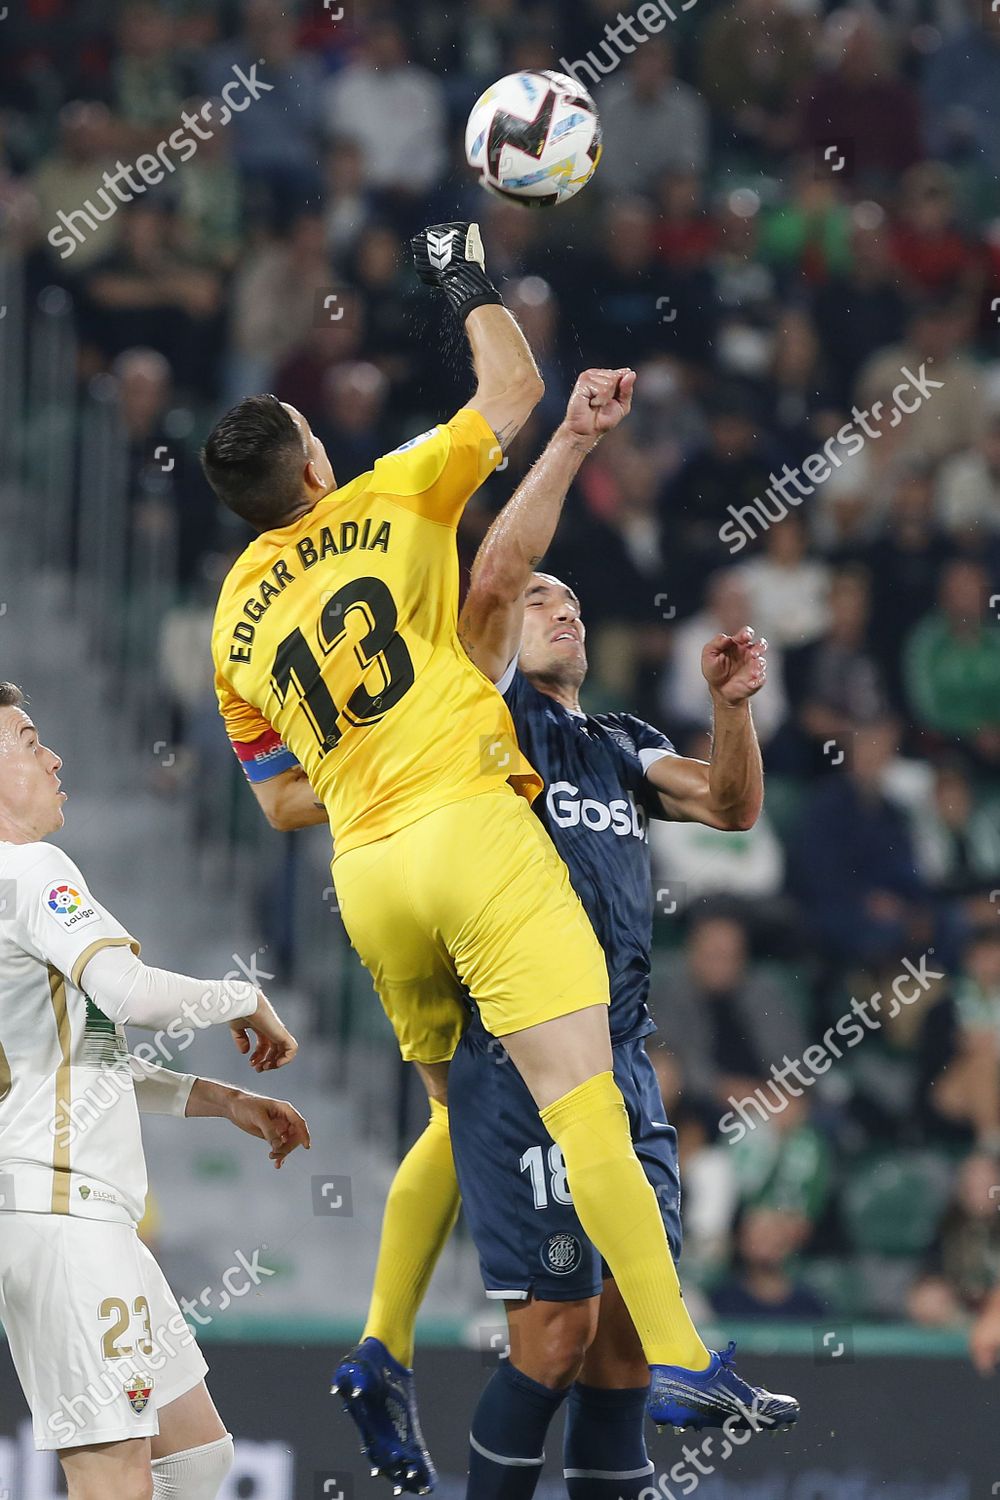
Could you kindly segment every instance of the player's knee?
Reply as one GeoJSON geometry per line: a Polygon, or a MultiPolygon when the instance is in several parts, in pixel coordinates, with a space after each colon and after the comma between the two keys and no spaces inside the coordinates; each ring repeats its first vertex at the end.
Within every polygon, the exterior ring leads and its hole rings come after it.
{"type": "Polygon", "coordinates": [[[234,1445],[231,1435],[227,1434],[223,1439],[153,1461],[153,1486],[149,1494],[157,1500],[215,1500],[235,1461],[234,1445]]]}
{"type": "Polygon", "coordinates": [[[517,1341],[512,1337],[512,1359],[532,1378],[553,1389],[561,1389],[569,1386],[577,1379],[587,1351],[595,1335],[597,1315],[589,1302],[546,1305],[551,1313],[538,1328],[533,1330],[530,1341],[523,1341],[523,1350],[518,1350],[517,1341]]]}

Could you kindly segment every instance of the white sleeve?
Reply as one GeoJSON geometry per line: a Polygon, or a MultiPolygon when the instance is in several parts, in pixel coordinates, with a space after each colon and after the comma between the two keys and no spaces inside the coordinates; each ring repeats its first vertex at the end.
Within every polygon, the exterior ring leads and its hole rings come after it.
{"type": "Polygon", "coordinates": [[[130,1053],[128,1060],[134,1083],[136,1099],[141,1113],[167,1115],[184,1117],[190,1094],[196,1080],[195,1075],[181,1074],[160,1065],[144,1061],[130,1053]]]}
{"type": "Polygon", "coordinates": [[[517,652],[501,676],[495,684],[497,690],[501,695],[505,695],[512,683],[517,669],[518,659],[517,652]]]}
{"type": "Polygon", "coordinates": [[[651,766],[661,759],[670,757],[678,759],[678,753],[674,749],[656,748],[641,748],[638,753],[643,773],[647,776],[651,766]]]}
{"type": "Polygon", "coordinates": [[[257,990],[244,979],[202,980],[146,966],[126,948],[104,946],[87,958],[82,974],[87,993],[108,1018],[120,1024],[131,1024],[152,1029],[168,1026],[172,1021],[184,1019],[197,1028],[230,1021],[251,1015],[257,1006],[257,990]]]}
{"type": "Polygon", "coordinates": [[[41,842],[21,848],[15,871],[15,919],[18,942],[77,985],[90,958],[101,949],[118,948],[139,954],[139,945],[116,918],[90,895],[79,869],[66,853],[51,844],[41,842]]]}

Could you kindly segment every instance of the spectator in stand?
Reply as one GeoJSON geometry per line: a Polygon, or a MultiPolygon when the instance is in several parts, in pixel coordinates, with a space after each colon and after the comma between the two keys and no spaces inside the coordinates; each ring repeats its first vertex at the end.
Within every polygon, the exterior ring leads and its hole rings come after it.
{"type": "Polygon", "coordinates": [[[774,4],[769,0],[737,0],[710,16],[706,26],[699,64],[701,88],[720,116],[725,135],[737,149],[781,161],[796,141],[797,123],[796,115],[800,90],[814,69],[811,23],[805,12],[774,4]]]}
{"type": "Polygon", "coordinates": [[[832,740],[845,747],[859,728],[879,721],[890,708],[882,674],[870,650],[869,635],[872,596],[871,577],[865,569],[854,566],[839,569],[832,577],[826,602],[830,622],[814,642],[786,655],[785,680],[800,731],[806,738],[811,754],[808,766],[815,773],[829,766],[829,752],[824,753],[832,740]]]}
{"type": "MultiPolygon", "coordinates": [[[[803,307],[794,306],[786,309],[776,328],[770,371],[762,394],[767,425],[774,434],[781,457],[795,467],[822,445],[821,430],[825,416],[833,404],[828,388],[823,354],[812,317],[803,307]]],[[[836,419],[831,425],[835,432],[841,423],[836,419]]]]}
{"type": "Polygon", "coordinates": [[[127,489],[132,537],[140,531],[162,551],[164,572],[168,577],[172,568],[182,589],[187,587],[196,575],[200,556],[212,546],[217,532],[218,508],[213,506],[190,440],[192,421],[190,413],[175,407],[171,367],[163,355],[150,348],[132,348],[118,357],[111,368],[118,387],[119,408],[127,445],[127,489]]]}
{"type": "Polygon", "coordinates": [[[617,193],[627,194],[650,190],[661,173],[669,170],[702,175],[707,162],[709,120],[706,105],[696,90],[676,77],[674,48],[663,36],[654,36],[645,41],[624,66],[599,90],[597,100],[603,123],[608,185],[617,193]]]}
{"type": "Polygon", "coordinates": [[[733,339],[739,343],[745,340],[747,331],[770,330],[779,312],[777,276],[761,257],[761,203],[758,194],[747,188],[726,192],[716,202],[718,233],[717,248],[709,263],[713,300],[721,328],[717,341],[719,363],[726,369],[730,363],[725,357],[733,339]]]}
{"type": "Polygon", "coordinates": [[[986,7],[969,6],[966,24],[925,56],[922,85],[926,136],[930,154],[960,167],[970,163],[991,180],[1000,172],[1000,38],[997,31],[997,15],[986,7]]]}
{"type": "Polygon", "coordinates": [[[597,364],[615,368],[626,347],[634,366],[662,353],[679,339],[693,340],[699,353],[706,348],[706,336],[691,327],[696,309],[688,305],[686,318],[669,319],[671,289],[675,309],[678,289],[658,260],[656,250],[656,225],[652,207],[645,198],[609,199],[604,208],[603,234],[595,253],[557,271],[555,282],[562,306],[575,316],[576,335],[585,352],[584,358],[597,364]]]}
{"type": "Polygon", "coordinates": [[[951,1203],[940,1226],[935,1243],[918,1280],[910,1288],[907,1312],[916,1323],[933,1327],[961,1327],[985,1305],[990,1292],[1000,1277],[1000,1219],[997,1212],[998,1159],[992,1155],[974,1154],[962,1163],[951,1203]]]}
{"type": "Polygon", "coordinates": [[[743,387],[734,384],[717,388],[708,403],[709,441],[692,455],[664,491],[663,527],[670,540],[670,554],[684,560],[671,571],[671,601],[682,616],[698,606],[708,575],[717,567],[721,551],[720,530],[729,517],[728,506],[738,509],[763,497],[770,483],[770,461],[758,436],[754,403],[743,387]]]}
{"type": "Polygon", "coordinates": [[[860,373],[855,394],[859,406],[871,412],[877,400],[884,402],[887,415],[893,404],[892,390],[909,378],[901,373],[904,367],[919,379],[922,374],[939,384],[927,388],[923,397],[912,387],[903,393],[903,401],[911,407],[921,400],[916,410],[902,414],[893,430],[898,436],[898,453],[917,454],[937,461],[977,442],[986,428],[985,382],[967,350],[975,322],[975,307],[967,302],[952,300],[919,307],[909,321],[904,344],[887,348],[873,356],[860,373]]]}
{"type": "Polygon", "coordinates": [[[736,1261],[731,1275],[711,1292],[712,1307],[718,1316],[733,1319],[801,1321],[817,1322],[826,1312],[822,1299],[807,1285],[789,1273],[789,1264],[802,1249],[810,1235],[811,1225],[802,1215],[781,1209],[753,1208],[743,1213],[736,1231],[736,1261]]]}
{"type": "Polygon", "coordinates": [[[389,385],[386,377],[372,362],[345,362],[334,365],[327,371],[321,393],[321,401],[317,416],[309,421],[331,455],[335,454],[339,471],[347,478],[369,471],[377,459],[392,446],[384,426],[389,385]]]}
{"type": "Polygon", "coordinates": [[[886,186],[923,156],[919,99],[912,87],[895,70],[889,27],[876,11],[844,7],[833,12],[825,21],[819,57],[826,69],[817,74],[804,102],[800,143],[819,165],[831,165],[820,160],[829,145],[846,158],[845,170],[864,187],[886,186]]]}
{"type": "Polygon", "coordinates": [[[554,430],[562,418],[570,393],[558,347],[559,307],[550,285],[540,276],[528,276],[518,280],[505,291],[505,302],[527,338],[545,384],[545,393],[534,414],[543,430],[554,430]]]}
{"type": "Polygon", "coordinates": [[[397,233],[385,222],[373,221],[362,229],[350,253],[342,257],[339,262],[348,282],[363,300],[366,329],[366,353],[396,385],[397,389],[409,396],[419,363],[413,343],[413,306],[421,294],[415,285],[409,257],[397,233]]]}
{"type": "Polygon", "coordinates": [[[120,246],[90,270],[84,286],[92,310],[86,337],[108,359],[134,345],[150,345],[167,357],[179,387],[210,399],[216,390],[224,314],[222,277],[214,267],[198,264],[178,242],[179,228],[175,214],[165,201],[146,197],[121,210],[122,224],[120,246]]]}
{"type": "Polygon", "coordinates": [[[938,477],[937,492],[937,514],[941,524],[959,544],[969,544],[979,539],[1000,535],[1000,411],[992,410],[986,429],[974,447],[961,451],[943,465],[938,477]]]}
{"type": "Polygon", "coordinates": [[[859,552],[877,585],[873,595],[872,646],[895,708],[904,711],[907,701],[903,672],[903,651],[907,637],[925,613],[928,601],[936,596],[941,571],[951,551],[949,539],[936,522],[934,494],[935,467],[920,455],[900,461],[886,478],[890,506],[876,538],[859,552]]]}
{"type": "Polygon", "coordinates": [[[60,110],[58,145],[28,180],[37,203],[37,228],[39,249],[50,271],[55,271],[61,281],[72,283],[114,252],[122,230],[122,213],[107,213],[100,192],[104,173],[115,168],[117,130],[109,109],[102,103],[74,101],[60,110]],[[57,216],[62,211],[82,234],[71,254],[64,256],[50,245],[46,236],[62,222],[57,216]],[[89,216],[93,228],[73,216],[90,201],[104,217],[89,216]]]}
{"type": "Polygon", "coordinates": [[[751,619],[760,635],[784,651],[794,651],[810,645],[826,633],[831,618],[830,597],[831,575],[829,565],[821,559],[809,555],[807,529],[799,512],[791,511],[784,519],[771,526],[758,544],[758,555],[737,566],[736,575],[746,589],[751,619]]]}
{"type": "MultiPolygon", "coordinates": [[[[176,207],[177,242],[195,263],[214,267],[228,273],[234,269],[243,249],[243,185],[238,171],[232,159],[230,138],[225,131],[217,131],[199,146],[197,154],[188,161],[173,183],[173,201],[176,207]]],[[[194,112],[199,105],[190,99],[184,107],[194,112]]]]}
{"type": "Polygon", "coordinates": [[[820,342],[831,377],[831,396],[846,411],[850,409],[856,379],[863,366],[882,348],[901,342],[905,321],[905,305],[897,283],[887,220],[883,210],[873,203],[864,203],[851,209],[850,264],[813,290],[813,307],[820,342]]]}
{"type": "Polygon", "coordinates": [[[447,161],[445,97],[440,78],[408,61],[407,41],[401,27],[391,20],[375,18],[365,20],[359,57],[334,76],[327,85],[325,109],[327,128],[332,135],[357,140],[363,152],[366,179],[372,188],[402,203],[432,189],[443,174],[447,161]]]}
{"type": "Polygon", "coordinates": [[[977,797],[964,760],[954,756],[942,759],[934,769],[931,796],[920,801],[913,814],[915,852],[922,881],[960,932],[995,921],[998,909],[989,899],[990,890],[1000,884],[1000,788],[993,789],[993,796],[977,797]]]}
{"type": "Polygon", "coordinates": [[[972,1144],[995,1155],[1000,1149],[1000,931],[995,924],[976,929],[966,943],[959,971],[947,994],[927,1012],[921,1037],[921,1074],[918,1096],[919,1114],[929,1138],[948,1144],[972,1144]]]}
{"type": "Polygon", "coordinates": [[[902,288],[913,300],[964,295],[978,300],[982,292],[985,272],[983,249],[960,229],[957,223],[956,181],[951,170],[940,163],[927,161],[914,166],[904,175],[900,187],[898,216],[891,235],[892,256],[899,273],[902,288]]]}
{"type": "Polygon", "coordinates": [[[939,741],[959,742],[988,767],[1000,765],[1000,627],[988,604],[990,585],[986,570],[977,562],[958,558],[947,565],[941,577],[937,608],[928,614],[912,629],[904,648],[904,679],[911,710],[918,724],[939,741]]]}
{"type": "Polygon", "coordinates": [[[155,151],[158,142],[179,124],[184,100],[193,89],[195,80],[191,71],[181,60],[177,43],[175,18],[171,11],[148,0],[140,0],[121,9],[117,22],[115,54],[110,73],[110,103],[116,117],[124,127],[122,143],[132,157],[144,151],[155,151]]]}
{"type": "Polygon", "coordinates": [[[658,253],[666,265],[676,270],[690,272],[702,266],[716,251],[719,243],[719,230],[713,214],[705,205],[702,179],[696,173],[672,170],[662,174],[656,182],[657,223],[656,241],[658,253]]]}
{"type": "MultiPolygon", "coordinates": [[[[861,1157],[874,1152],[921,1148],[925,1144],[918,1103],[922,1064],[922,1036],[927,1016],[944,993],[944,981],[926,974],[913,1000],[902,1006],[882,1005],[878,1030],[865,1029],[864,1037],[836,1063],[841,1140],[850,1140],[852,1156],[861,1157]]],[[[837,987],[828,1013],[831,1019],[849,1013],[854,994],[889,996],[901,969],[898,955],[883,967],[848,973],[837,987]]],[[[938,975],[946,965],[936,963],[941,951],[935,943],[933,970],[938,975]]]]}
{"type": "Polygon", "coordinates": [[[785,990],[776,980],[751,965],[745,923],[724,910],[708,908],[693,918],[680,965],[665,966],[654,974],[650,1006],[664,1041],[681,1065],[686,1099],[715,1113],[728,1107],[729,1095],[741,1098],[773,1083],[768,1069],[785,1055],[799,1056],[805,1044],[801,1023],[785,990]]]}
{"type": "Polygon", "coordinates": [[[338,292],[337,312],[343,311],[343,316],[312,326],[275,372],[274,385],[282,392],[282,396],[311,420],[310,413],[315,413],[328,371],[341,362],[364,358],[365,328],[363,305],[356,293],[349,289],[338,292]]]}
{"type": "Polygon", "coordinates": [[[810,157],[802,157],[793,166],[790,192],[778,205],[764,214],[760,242],[761,257],[775,268],[781,280],[788,281],[801,279],[808,283],[821,283],[838,274],[845,274],[850,264],[850,214],[840,195],[835,178],[817,172],[815,163],[810,157]]]}
{"type": "Polygon", "coordinates": [[[237,271],[231,293],[230,349],[225,398],[231,404],[250,394],[273,388],[276,370],[321,322],[341,323],[349,305],[345,287],[335,278],[327,251],[324,222],[318,214],[303,212],[294,218],[282,236],[266,239],[244,258],[237,271]],[[336,299],[324,308],[326,296],[336,299]]]}
{"type": "MultiPolygon", "coordinates": [[[[784,873],[783,847],[771,823],[765,806],[752,829],[724,833],[693,822],[652,820],[648,830],[656,889],[666,886],[679,909],[686,912],[706,900],[725,898],[753,927],[755,934],[763,929],[772,943],[777,942],[788,915],[787,904],[781,898],[784,873]]],[[[711,735],[699,732],[682,741],[684,756],[708,762],[711,755],[711,735]]]]}
{"type": "Polygon", "coordinates": [[[667,609],[657,512],[658,474],[651,452],[637,447],[625,430],[611,435],[580,491],[591,501],[583,515],[564,527],[552,551],[551,567],[560,575],[572,578],[584,602],[589,633],[588,644],[596,678],[614,698],[635,703],[650,716],[655,716],[655,706],[649,702],[646,673],[661,663],[667,641],[667,609]]]}
{"type": "MultiPolygon", "coordinates": [[[[771,1108],[770,1117],[757,1123],[756,1112],[747,1117],[755,1123],[732,1145],[742,1201],[752,1210],[762,1209],[795,1215],[804,1221],[806,1238],[811,1226],[819,1220],[828,1197],[830,1185],[830,1146],[826,1137],[812,1121],[809,1099],[801,1087],[795,1091],[772,1078],[761,1096],[771,1108]]],[[[778,1064],[786,1059],[773,1059],[778,1064]]]]}
{"type": "MultiPolygon", "coordinates": [[[[509,280],[529,274],[543,274],[544,260],[540,247],[541,226],[538,215],[527,212],[519,205],[498,197],[488,196],[482,203],[482,227],[485,242],[489,244],[489,261],[491,273],[500,281],[509,280]]],[[[565,263],[572,258],[564,255],[559,258],[565,263]]]]}
{"type": "Polygon", "coordinates": [[[883,791],[883,780],[898,751],[899,727],[888,718],[857,730],[851,742],[831,751],[831,773],[807,794],[790,847],[790,887],[800,902],[811,937],[834,964],[877,963],[901,952],[922,913],[923,896],[906,815],[883,791]]]}
{"type": "MultiPolygon", "coordinates": [[[[711,705],[706,700],[701,664],[702,652],[706,643],[719,633],[734,635],[752,619],[748,592],[737,570],[727,569],[715,574],[709,579],[703,608],[675,628],[670,643],[670,654],[661,682],[661,711],[677,734],[710,727],[711,705]]],[[[769,644],[767,692],[759,695],[755,708],[754,719],[760,743],[766,748],[787,717],[787,702],[784,689],[783,656],[780,648],[769,644]]]]}
{"type": "Polygon", "coordinates": [[[252,76],[254,68],[267,88],[242,112],[234,113],[225,128],[233,137],[233,157],[241,172],[255,218],[282,225],[318,197],[321,181],[317,152],[322,130],[322,66],[316,57],[297,48],[295,14],[285,12],[280,0],[244,0],[240,38],[221,43],[207,55],[201,78],[201,91],[215,97],[234,76],[235,66],[252,76]]]}
{"type": "Polygon", "coordinates": [[[359,143],[353,140],[337,138],[331,142],[325,154],[325,177],[322,211],[325,225],[328,251],[334,260],[349,252],[372,214],[371,194],[366,179],[364,153],[359,143]]]}
{"type": "Polygon", "coordinates": [[[450,7],[428,8],[421,16],[419,44],[421,48],[420,60],[440,74],[446,69],[445,78],[451,92],[459,95],[463,104],[469,103],[469,83],[474,81],[474,92],[483,90],[510,69],[508,65],[511,49],[523,33],[524,19],[517,0],[480,0],[476,5],[463,9],[450,7]]]}

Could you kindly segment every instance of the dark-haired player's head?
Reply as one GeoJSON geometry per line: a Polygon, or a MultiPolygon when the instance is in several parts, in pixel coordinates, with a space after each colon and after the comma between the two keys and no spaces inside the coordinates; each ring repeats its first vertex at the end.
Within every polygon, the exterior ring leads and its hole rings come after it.
{"type": "Polygon", "coordinates": [[[540,687],[546,686],[578,691],[586,676],[588,666],[585,645],[586,632],[582,621],[580,602],[573,590],[552,575],[535,572],[524,595],[524,624],[518,660],[521,671],[540,687]]]}
{"type": "Polygon", "coordinates": [[[67,795],[60,790],[58,774],[62,761],[57,754],[40,743],[36,729],[24,707],[24,696],[20,688],[3,680],[0,684],[0,839],[16,842],[35,841],[46,837],[62,826],[64,820],[62,807],[67,795]]]}
{"type": "Polygon", "coordinates": [[[337,485],[326,451],[300,412],[271,394],[248,397],[227,413],[212,429],[200,456],[208,482],[221,502],[260,533],[285,526],[306,514],[337,485]]]}

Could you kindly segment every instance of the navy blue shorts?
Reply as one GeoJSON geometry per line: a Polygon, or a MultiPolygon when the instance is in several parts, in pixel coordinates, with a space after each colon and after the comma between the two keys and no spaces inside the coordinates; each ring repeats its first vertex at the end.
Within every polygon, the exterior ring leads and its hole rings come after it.
{"type": "MultiPolygon", "coordinates": [[[[450,1066],[448,1087],[450,1130],[464,1210],[478,1251],[487,1297],[512,1299],[579,1300],[599,1295],[608,1272],[597,1251],[584,1234],[569,1195],[562,1153],[543,1126],[529,1091],[501,1045],[474,1020],[461,1041],[450,1066]]],[[[677,1261],[681,1247],[680,1194],[676,1131],[667,1123],[658,1082],[642,1037],[614,1046],[614,1076],[626,1104],[635,1150],[657,1194],[673,1256],[677,1261]]]]}

